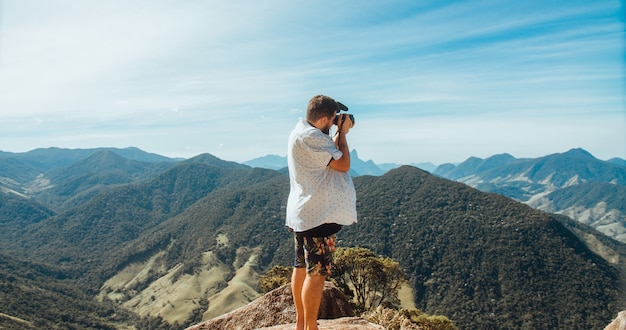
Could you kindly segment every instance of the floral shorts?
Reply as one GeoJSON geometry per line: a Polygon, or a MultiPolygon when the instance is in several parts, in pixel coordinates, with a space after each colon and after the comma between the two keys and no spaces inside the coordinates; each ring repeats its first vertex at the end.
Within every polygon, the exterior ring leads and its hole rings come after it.
{"type": "Polygon", "coordinates": [[[331,270],[333,262],[333,254],[335,250],[336,242],[336,233],[326,237],[308,237],[304,236],[300,233],[294,233],[295,249],[295,254],[294,267],[299,268],[306,267],[308,275],[322,275],[327,276],[331,275],[331,270]]]}

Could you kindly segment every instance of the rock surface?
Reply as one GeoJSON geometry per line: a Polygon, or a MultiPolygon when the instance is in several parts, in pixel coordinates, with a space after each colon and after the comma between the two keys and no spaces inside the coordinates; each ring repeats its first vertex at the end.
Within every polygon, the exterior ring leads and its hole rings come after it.
{"type": "Polygon", "coordinates": [[[622,311],[618,313],[618,316],[603,330],[626,330],[626,311],[622,311]]]}
{"type": "MultiPolygon", "coordinates": [[[[231,312],[205,322],[187,328],[187,330],[231,329],[242,330],[255,329],[295,323],[296,318],[291,289],[289,283],[270,292],[246,305],[231,312]]],[[[366,327],[372,324],[358,318],[350,318],[355,314],[349,305],[347,297],[330,282],[326,282],[321,303],[319,316],[321,329],[384,329],[380,327],[366,327]],[[335,319],[348,317],[348,319],[327,321],[321,319],[335,319]],[[337,325],[332,321],[343,322],[337,325]]],[[[292,325],[288,327],[275,329],[291,329],[296,327],[292,325]]]]}
{"type": "MultiPolygon", "coordinates": [[[[318,320],[318,326],[320,330],[386,330],[383,326],[374,324],[367,321],[363,319],[356,317],[345,317],[341,318],[332,320],[318,320]]],[[[292,323],[263,328],[259,328],[265,330],[294,330],[296,324],[292,323]]]]}

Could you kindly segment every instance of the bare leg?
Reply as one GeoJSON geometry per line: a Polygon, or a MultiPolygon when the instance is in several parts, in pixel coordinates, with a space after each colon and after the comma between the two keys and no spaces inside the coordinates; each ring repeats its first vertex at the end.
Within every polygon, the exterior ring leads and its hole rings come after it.
{"type": "Polygon", "coordinates": [[[303,284],[305,280],[306,276],[306,268],[294,268],[292,274],[291,285],[296,313],[297,320],[296,321],[296,330],[305,330],[305,315],[302,296],[303,284]]]}
{"type": "Polygon", "coordinates": [[[305,330],[318,330],[317,324],[317,320],[326,276],[324,275],[307,275],[302,287],[302,302],[304,310],[304,314],[305,330]]]}

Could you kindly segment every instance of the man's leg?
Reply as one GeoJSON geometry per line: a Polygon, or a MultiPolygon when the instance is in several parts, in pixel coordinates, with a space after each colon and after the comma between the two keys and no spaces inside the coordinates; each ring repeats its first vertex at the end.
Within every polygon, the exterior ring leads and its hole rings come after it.
{"type": "Polygon", "coordinates": [[[305,330],[318,330],[317,324],[317,320],[326,276],[324,275],[311,275],[307,275],[302,287],[302,299],[304,314],[305,330]]]}
{"type": "Polygon", "coordinates": [[[296,330],[305,330],[305,313],[303,305],[302,291],[307,272],[304,245],[304,239],[302,235],[294,232],[294,242],[295,246],[294,253],[294,268],[292,273],[291,284],[292,293],[296,310],[296,330]]]}
{"type": "Polygon", "coordinates": [[[333,258],[333,254],[335,249],[336,236],[334,234],[328,237],[304,237],[303,240],[306,260],[307,274],[302,287],[302,301],[304,310],[305,330],[317,330],[317,318],[322,297],[325,279],[331,272],[333,258]]]}
{"type": "Polygon", "coordinates": [[[294,303],[296,310],[296,330],[305,330],[305,310],[303,304],[303,285],[305,281],[306,275],[306,268],[296,268],[294,267],[291,280],[291,287],[293,295],[294,303]]]}

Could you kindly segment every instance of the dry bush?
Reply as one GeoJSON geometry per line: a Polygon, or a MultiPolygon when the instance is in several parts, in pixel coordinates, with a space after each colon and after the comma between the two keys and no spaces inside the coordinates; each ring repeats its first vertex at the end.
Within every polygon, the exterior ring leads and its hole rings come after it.
{"type": "Polygon", "coordinates": [[[421,313],[419,310],[411,309],[396,310],[380,306],[372,311],[363,314],[362,317],[370,322],[384,326],[387,330],[457,330],[457,329],[453,322],[444,316],[433,316],[421,313]]]}

